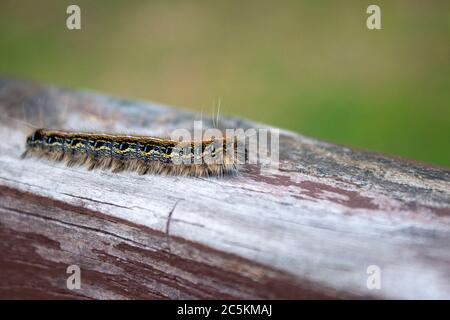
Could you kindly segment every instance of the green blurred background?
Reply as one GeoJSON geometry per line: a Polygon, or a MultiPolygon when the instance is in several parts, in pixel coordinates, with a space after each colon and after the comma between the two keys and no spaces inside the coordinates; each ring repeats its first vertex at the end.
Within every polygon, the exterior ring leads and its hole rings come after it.
{"type": "Polygon", "coordinates": [[[209,112],[221,101],[221,114],[236,115],[296,131],[303,134],[334,142],[407,157],[450,167],[450,1],[360,1],[74,1],[50,1],[0,0],[0,73],[75,88],[87,88],[102,91],[118,96],[144,99],[209,112]],[[79,32],[66,29],[66,9],[69,4],[78,4],[81,8],[82,28],[79,32]],[[379,4],[382,14],[382,30],[367,30],[366,25],[368,4],[379,4]]]}

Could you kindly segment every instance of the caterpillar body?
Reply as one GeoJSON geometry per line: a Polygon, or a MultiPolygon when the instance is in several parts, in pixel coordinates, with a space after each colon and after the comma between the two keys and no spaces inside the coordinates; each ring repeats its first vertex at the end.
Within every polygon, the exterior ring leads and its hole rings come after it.
{"type": "Polygon", "coordinates": [[[202,176],[232,174],[236,173],[238,168],[236,151],[236,142],[230,142],[225,139],[181,142],[172,140],[146,136],[110,134],[41,129],[37,129],[26,139],[26,149],[22,157],[34,156],[46,158],[55,161],[63,161],[69,166],[85,166],[90,170],[97,168],[102,169],[110,169],[114,172],[129,170],[142,174],[152,173],[157,174],[202,176]],[[233,152],[227,152],[227,148],[233,152]]]}

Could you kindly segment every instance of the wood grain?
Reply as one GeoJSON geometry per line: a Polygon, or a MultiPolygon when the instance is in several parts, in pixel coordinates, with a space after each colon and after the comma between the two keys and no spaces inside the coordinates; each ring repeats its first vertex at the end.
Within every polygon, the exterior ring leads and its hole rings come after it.
{"type": "MultiPolygon", "coordinates": [[[[263,171],[256,165],[247,165],[238,177],[214,178],[172,177],[86,170],[38,159],[20,159],[29,129],[24,121],[38,127],[165,135],[177,128],[190,128],[200,115],[151,103],[124,100],[86,91],[73,91],[0,77],[0,247],[0,298],[160,299],[195,298],[427,298],[450,299],[450,170],[328,143],[282,130],[280,136],[280,170],[263,171]],[[73,263],[81,267],[82,289],[72,291],[66,288],[66,267],[73,263]],[[366,285],[369,265],[378,265],[381,271],[381,290],[369,290],[366,285]]],[[[222,118],[221,126],[228,128],[260,128],[265,126],[236,118],[222,118]]],[[[211,119],[203,117],[205,122],[212,126],[211,119]]]]}

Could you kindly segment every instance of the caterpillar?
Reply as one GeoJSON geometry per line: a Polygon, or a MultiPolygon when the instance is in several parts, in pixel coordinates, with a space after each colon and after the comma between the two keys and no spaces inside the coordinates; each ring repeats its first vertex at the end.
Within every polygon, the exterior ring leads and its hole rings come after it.
{"type": "Polygon", "coordinates": [[[239,149],[235,140],[220,139],[196,141],[185,141],[181,142],[167,139],[145,136],[79,132],[45,129],[38,129],[26,138],[26,151],[22,154],[22,158],[33,156],[64,162],[68,166],[85,166],[89,170],[98,169],[109,169],[114,172],[127,171],[134,171],[142,175],[147,173],[173,175],[208,176],[221,176],[227,174],[236,174],[238,167],[238,157],[235,151],[239,149]]]}

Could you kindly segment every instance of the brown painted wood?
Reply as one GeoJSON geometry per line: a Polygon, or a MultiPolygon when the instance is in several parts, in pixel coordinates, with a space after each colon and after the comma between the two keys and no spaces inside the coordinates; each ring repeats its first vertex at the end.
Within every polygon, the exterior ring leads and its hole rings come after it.
{"type": "MultiPolygon", "coordinates": [[[[25,122],[37,127],[165,135],[177,128],[191,128],[193,121],[201,118],[197,114],[150,103],[127,101],[90,92],[71,91],[0,77],[0,253],[0,298],[154,299],[196,298],[450,298],[450,170],[328,143],[284,131],[280,135],[280,169],[267,172],[254,165],[247,165],[237,177],[213,178],[172,177],[91,171],[81,168],[67,168],[62,164],[36,159],[20,159],[26,136],[30,131],[25,122]],[[66,268],[73,263],[81,268],[81,290],[68,290],[66,268]],[[381,290],[369,290],[366,285],[369,265],[379,266],[381,271],[381,290]]],[[[221,118],[221,126],[228,128],[258,128],[264,126],[235,118],[221,118]]],[[[211,126],[212,120],[203,118],[211,126]]]]}

